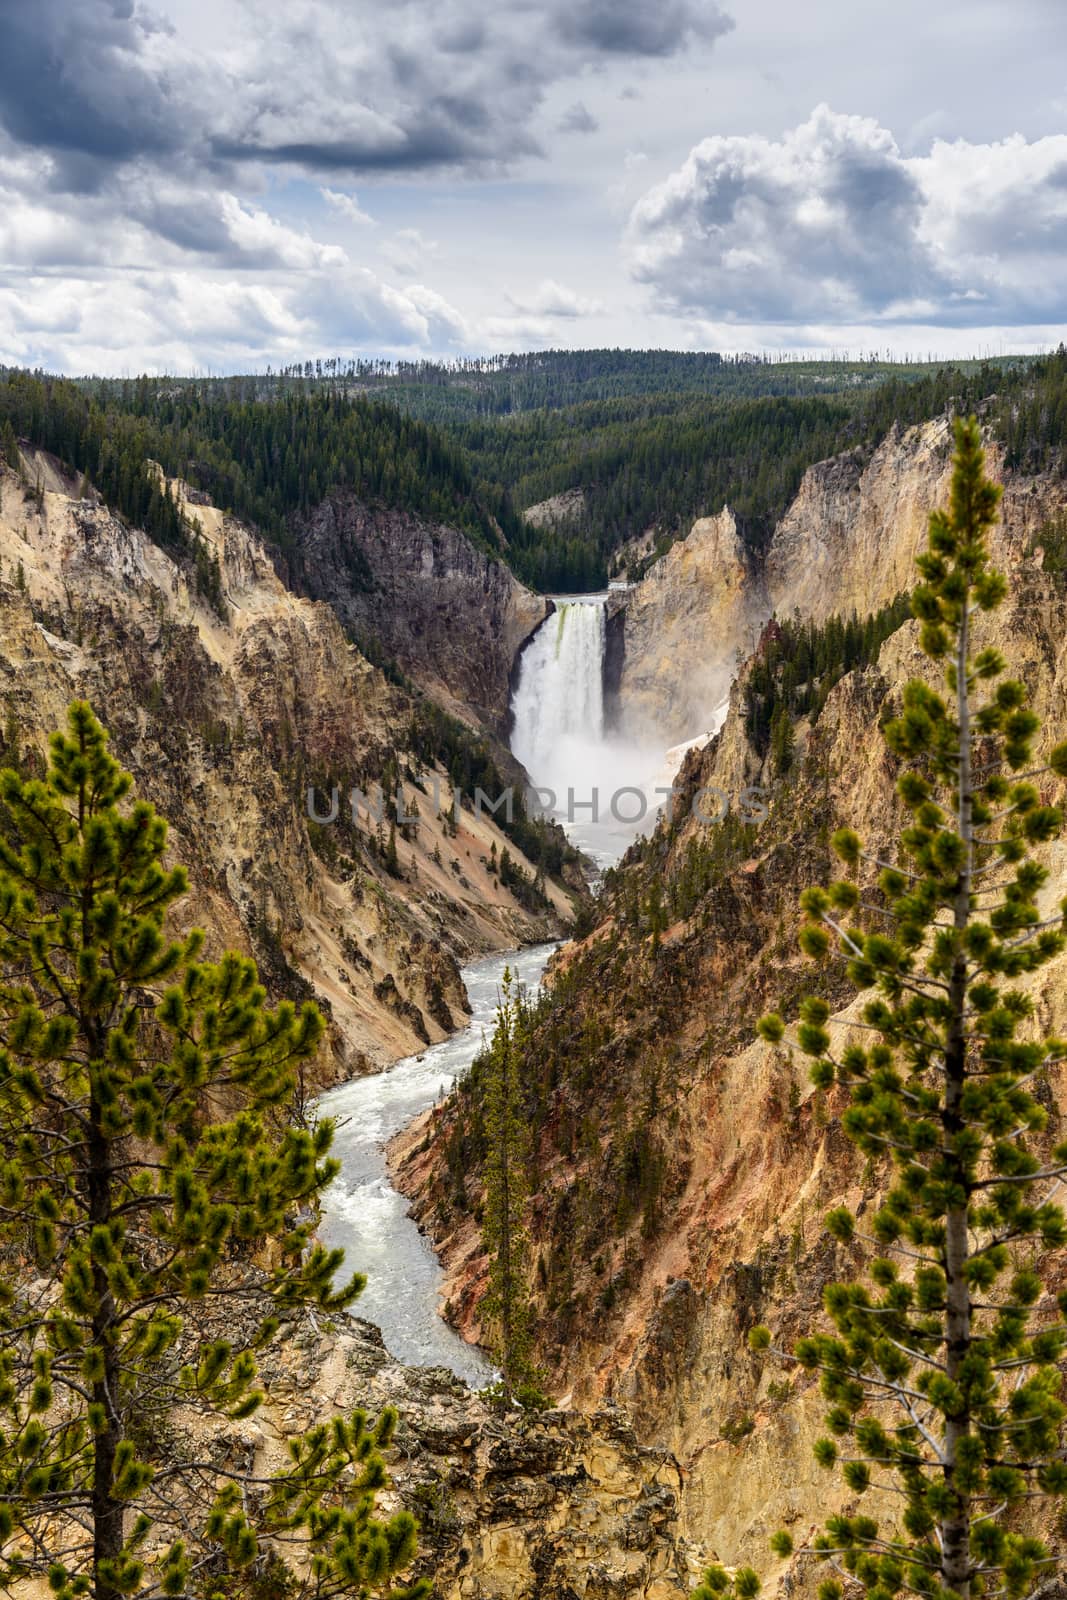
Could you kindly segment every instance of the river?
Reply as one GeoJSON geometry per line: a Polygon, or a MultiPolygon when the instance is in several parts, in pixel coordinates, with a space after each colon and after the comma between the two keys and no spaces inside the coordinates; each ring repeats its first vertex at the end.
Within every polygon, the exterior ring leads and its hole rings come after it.
{"type": "Polygon", "coordinates": [[[444,1365],[475,1387],[489,1382],[496,1374],[484,1354],[466,1343],[436,1314],[444,1275],[430,1246],[408,1214],[408,1202],[391,1186],[386,1168],[385,1143],[434,1103],[464,1075],[491,1031],[497,1007],[501,976],[506,966],[530,992],[537,988],[554,943],[490,956],[465,966],[462,973],[473,1013],[469,1026],[415,1056],[402,1059],[381,1073],[356,1079],[322,1096],[317,1105],[321,1114],[338,1120],[332,1153],[341,1161],[341,1171],[324,1195],[320,1236],[325,1244],[345,1248],[347,1270],[366,1273],[367,1286],[352,1309],[381,1328],[387,1349],[395,1358],[412,1365],[444,1365]]]}

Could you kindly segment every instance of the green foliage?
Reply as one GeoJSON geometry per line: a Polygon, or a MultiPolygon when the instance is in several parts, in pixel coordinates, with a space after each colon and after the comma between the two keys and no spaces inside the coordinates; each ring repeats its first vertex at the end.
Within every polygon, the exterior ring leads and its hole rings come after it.
{"type": "Polygon", "coordinates": [[[890,380],[916,382],[936,370],[928,364],[884,361],[874,357],[853,362],[793,359],[779,360],[762,355],[664,350],[594,349],[590,350],[546,350],[444,362],[429,360],[304,361],[282,369],[275,381],[280,386],[311,381],[335,387],[339,385],[385,394],[400,408],[429,422],[446,423],[481,417],[515,418],[525,413],[569,408],[584,402],[661,397],[730,397],[735,399],[863,391],[890,380]]]}
{"type": "Polygon", "coordinates": [[[369,1431],[362,1416],[338,1417],[289,1442],[289,1463],[273,1478],[155,1460],[151,1442],[166,1435],[171,1410],[239,1421],[259,1406],[254,1349],[274,1336],[278,1311],[310,1303],[328,1310],[349,1304],[363,1280],[333,1288],[342,1253],[313,1244],[306,1216],[337,1168],[328,1155],[333,1128],[280,1126],[298,1068],[316,1051],[324,1023],[314,1005],[268,1007],[253,963],[231,952],[214,965],[201,961],[202,933],[166,938],[165,913],[187,890],[184,868],[163,866],[167,827],[149,804],[136,800],[88,704],[75,702],[42,781],[0,772],[0,1301],[0,1585],[46,1573],[57,1600],[148,1593],[185,1595],[194,1569],[242,1572],[257,1556],[259,1532],[301,1532],[322,1592],[369,1593],[409,1562],[415,1532],[410,1518],[374,1521],[374,1497],[385,1478],[381,1455],[396,1420],[388,1413],[369,1431]],[[236,1293],[234,1272],[270,1244],[274,1265],[265,1273],[266,1315],[250,1339],[207,1337],[196,1310],[236,1293]]]}
{"type": "Polygon", "coordinates": [[[755,1430],[755,1418],[749,1413],[745,1413],[729,1420],[723,1424],[721,1435],[726,1442],[733,1445],[739,1444],[755,1430]]]}
{"type": "Polygon", "coordinates": [[[226,621],[228,617],[228,610],[223,593],[221,569],[218,555],[210,550],[202,538],[196,537],[193,543],[194,573],[197,592],[206,598],[221,620],[226,621]]]}
{"type": "MultiPolygon", "coordinates": [[[[835,1332],[801,1339],[794,1354],[803,1367],[818,1372],[831,1411],[815,1455],[857,1495],[885,1484],[902,1496],[899,1524],[888,1529],[863,1511],[831,1517],[813,1549],[878,1600],[905,1591],[945,1600],[1030,1594],[1058,1560],[1018,1517],[1027,1500],[1060,1500],[1067,1490],[1062,1443],[1061,1359],[1067,1344],[1067,1296],[1045,1309],[1040,1253],[1067,1243],[1067,1219],[1054,1197],[1067,1167],[1067,1144],[1036,1153],[1048,1116],[1035,1092],[1049,1068],[1067,1058],[1067,1042],[1037,1033],[1032,998],[1017,984],[1065,949],[1065,907],[1043,916],[1037,898],[1049,876],[1032,851],[1061,832],[1061,812],[1043,802],[1029,765],[1038,723],[997,651],[973,648],[974,617],[1004,595],[1003,579],[989,567],[986,542],[1001,491],[985,477],[978,426],[958,423],[950,507],[933,513],[913,601],[927,655],[945,664],[946,695],[917,680],[906,686],[902,713],[883,730],[889,750],[904,763],[897,790],[911,820],[901,833],[901,866],[891,868],[867,856],[850,829],[834,839],[848,870],[873,879],[863,893],[884,912],[874,933],[857,912],[860,884],[807,890],[801,903],[818,946],[843,961],[855,987],[870,994],[861,1016],[872,1037],[834,1049],[825,1001],[806,1001],[798,1036],[821,1086],[837,1081],[850,1092],[842,1128],[865,1156],[892,1161],[895,1179],[869,1226],[877,1252],[865,1281],[831,1284],[823,1301],[835,1332]]],[[[828,1219],[832,1235],[846,1243],[857,1233],[857,1217],[841,1207],[828,1219]]]]}
{"type": "Polygon", "coordinates": [[[823,624],[793,620],[768,623],[746,682],[746,729],[760,755],[770,751],[777,773],[787,772],[792,762],[794,720],[807,715],[816,721],[832,688],[848,672],[875,663],[882,645],[912,614],[909,596],[903,594],[867,618],[832,616],[823,624]]]}
{"type": "Polygon", "coordinates": [[[515,505],[529,505],[576,486],[585,490],[585,506],[576,524],[537,529],[522,521],[509,535],[513,564],[525,580],[542,589],[591,589],[606,582],[611,555],[624,540],[653,526],[665,535],[663,549],[697,517],[732,506],[749,548],[762,547],[796,490],[806,467],[842,447],[851,411],[848,402],[836,399],[771,399],[761,400],[610,402],[496,423],[469,424],[458,433],[482,481],[501,484],[515,505]]]}
{"type": "MultiPolygon", "coordinates": [[[[562,590],[598,587],[613,569],[620,544],[651,529],[657,531],[656,556],[699,517],[732,507],[747,549],[763,549],[809,465],[852,448],[862,459],[895,427],[920,422],[954,407],[958,412],[998,396],[993,420],[1003,436],[1013,407],[1054,357],[1032,366],[1024,361],[911,368],[874,363],[760,363],[747,358],[698,373],[652,362],[644,372],[623,360],[606,381],[598,381],[600,352],[581,352],[582,379],[572,388],[564,377],[559,400],[542,399],[544,409],[472,422],[455,430],[482,482],[500,486],[516,507],[525,507],[574,487],[585,491],[581,515],[557,528],[535,529],[524,523],[508,534],[516,570],[537,587],[562,590]]],[[[1042,412],[1050,452],[1063,445],[1063,408],[1050,405],[1047,395],[1042,412]]]]}
{"type": "Polygon", "coordinates": [[[5,417],[0,427],[0,461],[4,462],[14,471],[21,472],[22,466],[18,442],[10,417],[5,417]]]}
{"type": "MultiPolygon", "coordinates": [[[[656,351],[543,352],[453,364],[307,361],[273,374],[216,380],[149,379],[71,382],[11,371],[0,382],[0,450],[18,434],[55,453],[72,470],[88,476],[112,506],[170,548],[187,548],[182,515],[145,464],[154,459],[257,527],[299,567],[301,522],[332,489],[349,488],[366,499],[461,527],[482,548],[507,560],[526,581],[549,591],[600,587],[621,560],[620,545],[652,529],[659,554],[700,515],[733,507],[747,548],[759,552],[811,464],[846,449],[865,455],[894,427],[984,405],[1013,467],[1059,470],[1067,416],[1067,351],[1043,358],[939,367],[881,362],[771,362],[759,357],[656,351]],[[533,528],[517,510],[573,487],[583,489],[583,511],[561,527],[533,528]]],[[[366,563],[353,551],[350,578],[359,590],[371,583],[366,563]]]]}
{"type": "Polygon", "coordinates": [[[72,382],[9,370],[0,379],[0,432],[28,438],[33,445],[51,452],[72,472],[87,473],[108,503],[133,525],[144,529],[153,540],[174,552],[188,549],[188,530],[173,497],[148,463],[160,459],[155,436],[137,418],[119,415],[91,402],[72,382]]]}
{"type": "Polygon", "coordinates": [[[1035,536],[1031,545],[1031,554],[1039,547],[1043,550],[1042,569],[1051,574],[1060,586],[1067,580],[1067,516],[1061,513],[1045,523],[1035,536]]]}
{"type": "MultiPolygon", "coordinates": [[[[497,767],[488,741],[430,700],[422,700],[416,705],[408,731],[407,746],[413,756],[429,767],[437,763],[447,771],[450,783],[466,797],[473,797],[480,788],[490,804],[495,804],[509,786],[497,767]]],[[[579,861],[578,852],[569,844],[562,829],[552,821],[528,816],[523,790],[514,787],[510,818],[503,807],[493,814],[495,822],[533,864],[537,873],[560,877],[564,866],[579,861]]],[[[543,903],[538,896],[533,908],[538,909],[543,903]]]]}
{"type": "Polygon", "coordinates": [[[531,1363],[532,1311],[529,1295],[529,1245],[524,1213],[529,1194],[529,1128],[520,1079],[520,1042],[530,1023],[524,996],[515,990],[509,970],[504,971],[500,1004],[492,1042],[482,1061],[486,1149],[484,1217],[482,1239],[489,1260],[488,1287],[480,1310],[494,1330],[494,1353],[501,1369],[500,1396],[509,1407],[524,1389],[539,1394],[537,1375],[531,1363]]]}
{"type": "Polygon", "coordinates": [[[1050,471],[1063,475],[1065,468],[1064,444],[1067,439],[1067,346],[1061,343],[1055,352],[1038,359],[1028,368],[1026,385],[1011,385],[996,413],[997,434],[1005,449],[1005,464],[1008,469],[1032,473],[1050,471]]]}

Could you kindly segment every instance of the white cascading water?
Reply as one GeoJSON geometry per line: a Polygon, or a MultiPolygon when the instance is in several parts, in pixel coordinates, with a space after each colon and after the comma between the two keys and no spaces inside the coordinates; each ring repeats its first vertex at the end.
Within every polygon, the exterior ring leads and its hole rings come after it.
{"type": "Polygon", "coordinates": [[[716,708],[709,719],[709,732],[669,750],[605,730],[604,708],[605,594],[557,598],[555,611],[539,629],[522,654],[517,685],[513,694],[511,749],[540,791],[539,806],[552,811],[574,843],[603,869],[617,861],[638,833],[650,831],[688,746],[705,742],[724,720],[726,702],[716,708]],[[544,790],[551,790],[556,803],[548,803],[544,790]]]}
{"type": "MultiPolygon", "coordinates": [[[[605,594],[556,599],[556,608],[524,650],[512,703],[513,723],[511,748],[541,792],[540,802],[561,821],[573,842],[603,868],[617,861],[641,825],[628,819],[639,799],[632,791],[652,768],[645,754],[630,743],[606,735],[604,721],[605,594]],[[631,790],[616,803],[623,816],[612,814],[612,799],[626,788],[631,790]],[[546,804],[545,789],[553,792],[556,804],[546,804]]],[[[643,825],[648,827],[655,805],[651,805],[643,825]]]]}
{"type": "Polygon", "coordinates": [[[575,787],[584,777],[591,748],[601,745],[604,736],[603,669],[605,634],[605,614],[602,596],[576,601],[561,601],[524,651],[512,707],[513,715],[512,750],[537,783],[553,788],[564,802],[568,785],[575,787]]]}

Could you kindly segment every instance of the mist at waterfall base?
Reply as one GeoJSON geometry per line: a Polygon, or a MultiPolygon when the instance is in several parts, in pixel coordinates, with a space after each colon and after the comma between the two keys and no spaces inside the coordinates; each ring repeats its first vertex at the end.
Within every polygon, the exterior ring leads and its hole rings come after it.
{"type": "MultiPolygon", "coordinates": [[[[556,608],[523,650],[512,705],[511,749],[538,788],[551,790],[557,799],[551,813],[560,821],[572,842],[603,869],[616,863],[639,834],[652,831],[663,799],[654,790],[670,785],[688,744],[667,752],[662,744],[642,743],[607,730],[604,704],[605,594],[553,597],[556,608]],[[596,795],[598,814],[594,816],[589,806],[596,795]],[[568,814],[569,791],[574,802],[568,814]]],[[[708,728],[713,733],[725,708],[720,706],[709,715],[708,728]]],[[[703,742],[707,732],[690,743],[703,742]]]]}
{"type": "Polygon", "coordinates": [[[474,1386],[485,1385],[497,1375],[484,1353],[462,1340],[437,1314],[444,1275],[435,1253],[408,1213],[408,1202],[389,1182],[385,1149],[387,1141],[435,1103],[463,1076],[492,1034],[504,967],[530,992],[535,994],[554,943],[488,956],[461,969],[472,1010],[471,1024],[438,1044],[379,1073],[355,1079],[325,1094],[317,1101],[317,1112],[337,1122],[331,1154],[341,1162],[341,1171],[324,1194],[319,1236],[326,1245],[345,1249],[342,1278],[356,1271],[366,1274],[367,1285],[352,1308],[353,1314],[379,1325],[391,1356],[410,1365],[444,1366],[474,1386]]]}

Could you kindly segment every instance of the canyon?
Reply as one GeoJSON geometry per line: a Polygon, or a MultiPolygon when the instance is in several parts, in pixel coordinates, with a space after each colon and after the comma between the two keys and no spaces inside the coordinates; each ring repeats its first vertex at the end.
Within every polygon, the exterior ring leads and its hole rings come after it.
{"type": "MultiPolygon", "coordinates": [[[[811,969],[795,949],[796,894],[828,873],[828,833],[846,819],[883,845],[899,821],[878,721],[925,662],[908,621],[797,726],[792,769],[783,775],[749,735],[744,679],[771,618],[869,615],[908,587],[930,508],[944,499],[952,442],[946,417],[812,466],[763,550],[750,548],[731,509],[698,519],[631,590],[571,605],[534,594],[459,531],[336,495],[319,504],[285,558],[199,493],[173,481],[219,574],[219,595],[202,593],[189,566],[117,517],[49,458],[26,449],[22,472],[0,471],[0,689],[6,710],[3,757],[32,770],[73,695],[92,700],[140,791],[171,821],[170,853],[191,868],[181,925],[206,927],[210,952],[230,946],[253,953],[272,992],[316,998],[329,1015],[328,1045],[306,1096],[442,1045],[471,1015],[461,965],[566,935],[580,903],[580,933],[551,960],[532,1069],[537,1187],[529,1215],[538,1355],[554,1404],[545,1414],[504,1419],[444,1366],[403,1366],[366,1320],[294,1320],[264,1368],[268,1405],[248,1436],[264,1461],[315,1407],[395,1403],[403,1414],[390,1495],[422,1520],[421,1564],[443,1600],[682,1600],[708,1559],[756,1566],[770,1592],[810,1595],[816,1575],[804,1558],[772,1559],[766,1538],[780,1524],[802,1536],[848,1496],[811,1459],[824,1405],[807,1379],[747,1352],[746,1331],[766,1321],[784,1344],[818,1318],[822,1285],[861,1262],[862,1249],[832,1244],[822,1222],[832,1204],[870,1205],[883,1182],[841,1134],[839,1098],[813,1090],[790,1050],[752,1041],[757,1016],[820,985],[843,1020],[857,1015],[849,991],[811,969]],[[647,756],[680,744],[675,813],[619,860],[628,838],[605,854],[599,898],[590,904],[573,856],[555,879],[488,815],[434,808],[431,781],[453,782],[448,749],[426,759],[414,730],[437,711],[456,718],[509,779],[588,783],[615,751],[611,782],[648,783],[647,756]],[[419,816],[408,832],[347,811],[348,789],[401,786],[419,816]],[[712,831],[693,809],[698,792],[714,787],[731,799],[729,822],[712,831]],[[771,797],[762,823],[738,819],[735,798],[749,785],[771,797]],[[334,786],[343,798],[333,823],[308,816],[306,793],[325,816],[334,786]],[[504,882],[504,851],[525,877],[526,893],[504,882]]],[[[1044,561],[1040,535],[1067,511],[1063,479],[1007,473],[992,440],[990,465],[1007,483],[993,555],[1010,576],[1010,601],[985,627],[1026,682],[1052,737],[1067,721],[1067,591],[1044,561]]],[[[391,1174],[442,1261],[448,1318],[464,1339],[479,1340],[485,1275],[471,1101],[462,1084],[392,1141],[391,1174]]],[[[1046,1021],[1067,1005],[1067,961],[1046,967],[1034,990],[1046,1021]]],[[[1067,851],[1049,848],[1054,890],[1067,880],[1067,851]]],[[[1053,1082],[1048,1099],[1057,1135],[1067,1082],[1053,1082]]]]}
{"type": "Polygon", "coordinates": [[[355,496],[332,493],[299,524],[290,565],[295,587],[312,598],[328,601],[352,634],[372,642],[428,693],[447,708],[499,735],[505,733],[512,666],[521,648],[549,612],[548,602],[519,582],[502,560],[481,551],[460,531],[408,513],[367,506],[355,496]]]}
{"type": "MultiPolygon", "coordinates": [[[[831,1206],[870,1207],[885,1180],[842,1136],[839,1094],[813,1090],[795,1053],[754,1040],[756,1018],[771,1006],[790,1016],[803,993],[822,992],[842,1023],[859,1017],[850,986],[804,961],[795,945],[798,892],[833,875],[828,836],[848,821],[876,851],[887,848],[901,820],[879,725],[910,677],[932,673],[909,620],[882,645],[876,661],[836,682],[817,715],[799,721],[791,769],[783,776],[749,738],[742,665],[721,730],[684,756],[674,817],[609,875],[590,933],[564,948],[548,972],[548,997],[528,1053],[537,1178],[530,1218],[538,1352],[552,1392],[580,1411],[611,1401],[628,1406],[643,1443],[672,1451],[682,1469],[677,1528],[711,1559],[755,1566],[772,1592],[813,1594],[819,1570],[807,1557],[772,1558],[768,1535],[785,1525],[801,1544],[829,1510],[854,1504],[839,1479],[818,1469],[810,1452],[825,1408],[816,1387],[794,1367],[750,1355],[746,1332],[765,1322],[783,1346],[818,1322],[823,1284],[860,1266],[864,1248],[834,1244],[822,1224],[831,1206]],[[693,810],[699,791],[715,788],[734,801],[745,785],[759,785],[770,800],[765,821],[710,830],[693,810]]],[[[847,609],[866,615],[907,587],[930,509],[944,500],[952,444],[947,418],[894,431],[865,462],[853,453],[811,468],[757,567],[738,555],[730,513],[698,523],[620,603],[625,654],[617,689],[623,717],[632,685],[636,726],[660,726],[665,738],[695,731],[675,707],[709,658],[704,619],[711,615],[722,672],[713,694],[730,683],[724,638],[745,656],[771,612],[820,620],[847,609]]],[[[992,555],[1008,576],[1010,601],[982,621],[978,643],[998,645],[1028,688],[1051,745],[1067,725],[1067,594],[1057,570],[1046,570],[1041,535],[1063,519],[1067,494],[1062,477],[1007,474],[990,440],[990,467],[1006,484],[992,555]]],[[[392,1146],[395,1179],[436,1242],[446,1267],[448,1304],[457,1328],[477,1339],[485,1273],[468,1152],[477,1146],[477,1108],[462,1088],[392,1146]]],[[[1067,1004],[1067,961],[1061,956],[1031,981],[1041,1026],[1053,1027],[1067,1004]]],[[[1045,848],[1051,907],[1067,886],[1067,852],[1061,842],[1045,848]]],[[[1051,1138],[1063,1138],[1065,1081],[1055,1073],[1047,1091],[1051,1138]]],[[[1045,798],[1063,799],[1063,784],[1049,779],[1045,798]]]]}
{"type": "Polygon", "coordinates": [[[319,1071],[323,1081],[341,1081],[446,1036],[468,1013],[457,960],[555,935],[571,914],[570,893],[550,878],[538,903],[522,904],[501,881],[495,864],[507,849],[532,884],[538,870],[485,812],[475,816],[468,796],[451,823],[450,774],[440,762],[424,761],[409,747],[419,691],[397,685],[362,655],[329,605],[297,596],[280,581],[265,546],[243,525],[186,491],[186,505],[220,577],[220,604],[199,593],[186,567],[91,496],[85,499],[48,458],[29,455],[21,473],[0,472],[0,692],[7,714],[5,757],[36,763],[74,696],[90,699],[142,793],[171,821],[171,853],[190,867],[191,892],[181,911],[187,925],[204,925],[211,949],[236,948],[253,953],[276,992],[317,999],[330,1018],[329,1049],[319,1071]],[[377,817],[376,787],[407,783],[404,814],[418,819],[397,829],[395,870],[388,859],[389,811],[377,817]],[[366,796],[353,819],[349,801],[353,787],[366,796]],[[339,814],[331,824],[308,815],[328,817],[335,788],[339,814]]]}

